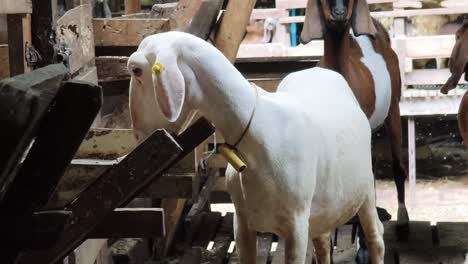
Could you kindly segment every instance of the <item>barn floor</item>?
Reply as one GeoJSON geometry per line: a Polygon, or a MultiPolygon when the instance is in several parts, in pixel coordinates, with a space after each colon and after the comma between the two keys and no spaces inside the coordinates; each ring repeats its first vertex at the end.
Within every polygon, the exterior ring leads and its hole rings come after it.
{"type": "MultiPolygon", "coordinates": [[[[468,223],[439,222],[434,225],[425,221],[414,221],[410,223],[410,235],[408,241],[397,243],[395,231],[396,223],[392,221],[384,223],[385,231],[384,237],[386,246],[385,263],[432,264],[445,264],[468,263],[468,223]]],[[[186,250],[184,256],[169,263],[239,263],[232,237],[232,212],[223,216],[218,212],[210,212],[203,216],[201,227],[191,241],[192,250],[186,250]],[[201,256],[201,262],[193,261],[201,256]]],[[[284,244],[273,236],[269,234],[259,234],[257,238],[258,248],[257,264],[265,263],[280,264],[284,263],[284,244]]],[[[351,226],[343,226],[338,231],[334,240],[336,244],[333,256],[334,263],[355,263],[354,258],[356,254],[356,243],[352,243],[351,226]]],[[[310,248],[307,263],[312,263],[312,252],[310,248]]]]}
{"type": "MultiPolygon", "coordinates": [[[[468,264],[468,199],[468,183],[467,178],[458,177],[433,180],[418,180],[414,195],[408,198],[408,206],[411,219],[409,241],[397,242],[395,231],[396,223],[392,221],[384,223],[385,229],[384,237],[386,248],[385,263],[402,263],[417,264],[421,263],[450,264],[462,263],[468,264]]],[[[184,256],[169,263],[239,263],[232,235],[232,207],[228,205],[215,205],[212,210],[218,210],[223,212],[212,212],[204,214],[200,227],[190,240],[192,249],[185,252],[184,256]],[[192,259],[198,259],[200,254],[202,262],[193,262],[192,259]]],[[[279,264],[284,263],[284,244],[273,236],[269,234],[259,234],[257,239],[258,247],[258,254],[257,263],[266,263],[279,264]]],[[[352,243],[351,226],[342,226],[334,239],[336,244],[333,257],[334,263],[355,263],[354,258],[356,254],[356,243],[352,243]]],[[[396,215],[396,209],[393,205],[396,199],[393,182],[388,180],[377,180],[378,204],[389,211],[394,219],[396,215]]],[[[307,263],[312,263],[312,253],[310,249],[307,263]]]]}

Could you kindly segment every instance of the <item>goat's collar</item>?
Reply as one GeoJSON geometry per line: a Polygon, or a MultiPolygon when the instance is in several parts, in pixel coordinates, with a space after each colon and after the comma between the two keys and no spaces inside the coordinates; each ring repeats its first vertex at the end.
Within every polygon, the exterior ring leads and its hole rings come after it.
{"type": "Polygon", "coordinates": [[[250,117],[246,126],[241,135],[238,139],[233,145],[226,143],[230,148],[235,149],[236,149],[237,145],[241,142],[247,132],[248,131],[254,116],[256,109],[258,98],[258,89],[255,84],[252,84],[252,86],[255,91],[255,99],[253,109],[251,113],[250,117]]]}

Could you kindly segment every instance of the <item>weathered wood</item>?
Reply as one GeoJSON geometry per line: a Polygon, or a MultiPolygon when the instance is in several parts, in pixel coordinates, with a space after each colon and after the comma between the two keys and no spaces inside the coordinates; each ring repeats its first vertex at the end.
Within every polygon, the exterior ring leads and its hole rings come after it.
{"type": "Polygon", "coordinates": [[[210,262],[210,264],[221,264],[225,263],[226,254],[229,248],[230,243],[233,239],[233,213],[227,213],[223,218],[220,227],[217,232],[216,236],[214,239],[214,244],[212,250],[213,254],[213,258],[210,262]]]}
{"type": "Polygon", "coordinates": [[[0,6],[0,14],[14,14],[27,13],[31,13],[32,11],[32,5],[31,0],[4,0],[0,6]]]}
{"type": "Polygon", "coordinates": [[[0,80],[7,78],[10,76],[9,63],[9,58],[8,45],[4,45],[0,44],[0,80]]]}
{"type": "Polygon", "coordinates": [[[150,248],[148,239],[142,238],[126,238],[124,239],[120,239],[113,243],[110,248],[110,252],[114,263],[144,263],[151,257],[151,253],[149,249],[150,248]]]}
{"type": "MultiPolygon", "coordinates": [[[[276,6],[276,8],[287,9],[299,9],[306,8],[307,2],[307,0],[275,0],[276,6]]],[[[369,4],[373,4],[392,3],[399,1],[397,0],[367,0],[368,5],[369,4]]]]}
{"type": "Polygon", "coordinates": [[[170,30],[174,30],[187,32],[191,21],[200,8],[202,0],[180,0],[175,11],[172,14],[169,19],[169,26],[170,30]]]}
{"type": "Polygon", "coordinates": [[[201,191],[200,190],[199,198],[193,205],[187,215],[185,219],[185,225],[189,228],[192,221],[199,216],[199,215],[203,210],[208,202],[210,194],[214,187],[218,176],[217,170],[213,170],[209,171],[206,182],[203,187],[201,191]]]}
{"type": "Polygon", "coordinates": [[[0,196],[2,197],[11,179],[7,177],[12,171],[19,161],[20,157],[27,148],[39,127],[39,123],[57,93],[66,74],[66,68],[62,65],[50,65],[50,66],[37,70],[33,72],[0,82],[0,89],[2,96],[0,96],[0,118],[2,123],[6,129],[2,130],[2,150],[0,156],[0,196]]]}
{"type": "Polygon", "coordinates": [[[251,14],[257,0],[248,0],[246,1],[229,1],[218,31],[215,37],[214,45],[232,62],[235,61],[239,46],[244,36],[251,14]]]}
{"type": "Polygon", "coordinates": [[[178,3],[176,2],[174,3],[156,4],[152,6],[151,12],[150,13],[150,17],[155,18],[169,18],[174,11],[176,10],[178,3]]]}
{"type": "Polygon", "coordinates": [[[186,204],[187,199],[163,199],[161,205],[164,210],[166,214],[165,221],[166,231],[166,235],[160,239],[157,240],[154,245],[154,256],[167,256],[172,245],[175,235],[178,226],[181,221],[183,212],[186,204]]]}
{"type": "Polygon", "coordinates": [[[137,145],[132,129],[116,129],[94,128],[88,131],[87,135],[81,144],[75,156],[76,159],[92,159],[109,160],[116,159],[125,155],[132,151],[137,145]]]}
{"type": "Polygon", "coordinates": [[[169,20],[165,19],[135,19],[123,18],[103,19],[99,19],[93,19],[94,35],[95,46],[138,46],[142,39],[147,36],[153,34],[167,31],[166,23],[169,20]]]}
{"type": "Polygon", "coordinates": [[[222,218],[221,213],[217,212],[212,212],[205,215],[204,215],[201,226],[198,230],[198,233],[195,238],[192,244],[192,246],[203,247],[201,248],[206,248],[211,240],[215,238],[216,232],[222,218]]]}
{"type": "Polygon", "coordinates": [[[91,5],[87,4],[85,5],[81,5],[70,10],[57,20],[55,30],[57,43],[63,45],[72,51],[68,59],[70,73],[72,74],[89,65],[95,57],[94,50],[94,44],[91,5]]]}
{"type": "Polygon", "coordinates": [[[26,14],[11,14],[7,15],[8,37],[9,66],[10,76],[15,76],[27,72],[31,70],[29,66],[27,65],[25,57],[26,52],[25,47],[31,43],[31,16],[26,14]]]}
{"type": "Polygon", "coordinates": [[[93,229],[88,236],[88,238],[119,238],[142,237],[156,237],[163,236],[165,231],[164,224],[164,210],[159,208],[119,208],[108,214],[100,224],[93,229]]]}
{"type": "Polygon", "coordinates": [[[462,223],[458,222],[454,223],[448,222],[438,222],[437,225],[438,240],[438,244],[442,247],[459,247],[463,249],[468,250],[468,223],[462,223]]]}
{"type": "Polygon", "coordinates": [[[128,57],[124,57],[120,56],[119,57],[113,56],[102,56],[96,58],[96,66],[98,70],[98,77],[100,81],[106,81],[124,79],[129,79],[130,77],[127,69],[127,65],[128,57]]]}
{"type": "Polygon", "coordinates": [[[54,63],[56,59],[54,50],[55,40],[50,38],[54,34],[53,27],[57,19],[57,0],[31,0],[33,5],[32,20],[32,32],[34,32],[32,39],[33,46],[37,50],[40,55],[42,59],[38,62],[37,67],[42,67],[54,63]]]}
{"type": "Polygon", "coordinates": [[[201,5],[197,13],[193,18],[188,29],[188,32],[201,38],[207,40],[215,24],[220,11],[224,1],[222,0],[202,0],[201,5]]]}
{"type": "Polygon", "coordinates": [[[47,252],[27,252],[23,254],[20,263],[54,263],[65,256],[85,239],[98,223],[104,219],[106,215],[117,207],[129,202],[132,197],[146,185],[155,179],[160,177],[162,172],[176,159],[183,149],[164,130],[158,130],[117,165],[108,170],[66,208],[73,212],[73,219],[65,229],[56,245],[47,252]],[[146,159],[140,159],[141,155],[147,157],[146,159]]]}
{"type": "Polygon", "coordinates": [[[125,14],[128,14],[137,13],[141,11],[141,0],[125,0],[125,14]]]}

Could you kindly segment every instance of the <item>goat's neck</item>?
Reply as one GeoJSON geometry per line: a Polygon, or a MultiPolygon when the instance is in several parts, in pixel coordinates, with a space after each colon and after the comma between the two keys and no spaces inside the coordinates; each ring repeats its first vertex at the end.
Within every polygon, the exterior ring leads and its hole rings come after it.
{"type": "Polygon", "coordinates": [[[184,60],[189,69],[192,73],[192,80],[186,81],[189,86],[187,91],[192,94],[186,97],[191,107],[199,110],[209,119],[213,122],[223,135],[227,143],[234,144],[242,134],[250,118],[252,112],[256,103],[256,96],[255,91],[249,83],[233,65],[215,48],[207,44],[203,44],[193,49],[184,49],[184,60]]]}
{"type": "Polygon", "coordinates": [[[320,62],[320,67],[331,69],[341,73],[342,70],[343,62],[346,61],[348,56],[346,51],[350,49],[349,30],[349,26],[345,30],[341,31],[336,31],[330,30],[325,33],[324,38],[324,55],[320,62]]]}

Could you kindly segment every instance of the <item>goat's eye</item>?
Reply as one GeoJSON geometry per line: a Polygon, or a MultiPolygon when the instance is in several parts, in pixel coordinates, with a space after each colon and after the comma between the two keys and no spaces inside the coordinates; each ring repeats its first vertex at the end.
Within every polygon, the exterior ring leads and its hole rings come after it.
{"type": "Polygon", "coordinates": [[[142,71],[141,68],[133,68],[132,70],[133,74],[137,77],[140,77],[142,75],[142,71]]]}

